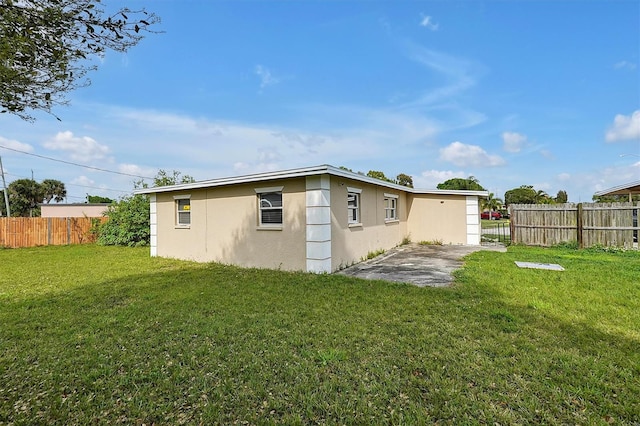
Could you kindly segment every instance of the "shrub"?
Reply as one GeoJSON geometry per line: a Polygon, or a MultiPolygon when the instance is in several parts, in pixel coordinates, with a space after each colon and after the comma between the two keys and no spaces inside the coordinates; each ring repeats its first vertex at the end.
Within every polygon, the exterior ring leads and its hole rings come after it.
{"type": "Polygon", "coordinates": [[[101,225],[99,229],[98,244],[105,245],[141,246],[148,245],[150,241],[150,205],[148,197],[143,195],[133,195],[135,196],[126,197],[115,203],[111,204],[105,214],[108,218],[108,221],[101,225]]]}

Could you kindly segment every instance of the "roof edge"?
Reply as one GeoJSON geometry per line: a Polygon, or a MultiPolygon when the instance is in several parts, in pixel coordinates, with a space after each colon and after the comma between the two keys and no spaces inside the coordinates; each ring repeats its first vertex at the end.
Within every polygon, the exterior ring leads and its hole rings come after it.
{"type": "MultiPolygon", "coordinates": [[[[630,189],[637,186],[640,187],[640,181],[634,181],[636,182],[632,182],[625,184],[620,185],[613,187],[600,191],[595,192],[594,195],[596,196],[600,196],[607,195],[614,192],[623,191],[628,189],[632,192],[634,190],[630,189]]],[[[619,194],[611,194],[614,195],[621,195],[619,194]]]]}
{"type": "Polygon", "coordinates": [[[417,194],[452,195],[464,195],[484,197],[488,197],[488,191],[458,190],[424,189],[416,188],[412,188],[370,177],[363,174],[353,172],[337,167],[325,164],[323,165],[292,169],[220,178],[184,184],[147,188],[135,190],[133,194],[150,194],[209,188],[230,185],[258,182],[277,179],[284,179],[302,177],[326,174],[342,177],[359,181],[396,190],[417,194]]]}

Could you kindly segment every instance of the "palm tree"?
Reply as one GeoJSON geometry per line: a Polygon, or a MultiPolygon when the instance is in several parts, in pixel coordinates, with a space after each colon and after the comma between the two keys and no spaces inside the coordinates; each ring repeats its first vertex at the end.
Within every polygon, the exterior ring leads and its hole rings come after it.
{"type": "Polygon", "coordinates": [[[42,181],[41,185],[44,195],[44,201],[49,204],[51,200],[58,202],[63,201],[67,194],[66,189],[64,183],[58,180],[52,179],[46,179],[42,181]]]}
{"type": "Polygon", "coordinates": [[[499,198],[495,197],[494,193],[489,193],[488,197],[484,199],[482,199],[481,204],[482,209],[484,210],[488,210],[492,212],[495,211],[500,208],[503,204],[503,200],[499,198]]]}
{"type": "Polygon", "coordinates": [[[553,199],[544,191],[539,189],[536,193],[535,198],[535,204],[549,204],[553,203],[553,199]]]}

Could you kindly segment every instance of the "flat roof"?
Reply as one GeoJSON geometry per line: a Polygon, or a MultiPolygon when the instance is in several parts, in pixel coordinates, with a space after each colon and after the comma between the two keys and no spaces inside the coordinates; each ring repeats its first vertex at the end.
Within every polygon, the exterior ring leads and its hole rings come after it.
{"type": "Polygon", "coordinates": [[[201,189],[225,186],[248,183],[255,183],[272,180],[303,177],[327,174],[346,178],[405,192],[417,194],[452,195],[472,195],[482,197],[488,197],[488,191],[457,190],[424,189],[412,188],[374,178],[361,174],[352,172],[329,165],[316,166],[276,171],[245,175],[212,179],[190,183],[157,187],[139,189],[134,191],[135,194],[149,194],[201,189]]]}
{"type": "Polygon", "coordinates": [[[640,181],[636,181],[629,183],[625,184],[614,187],[601,191],[595,193],[596,196],[617,195],[640,194],[640,181]]]}

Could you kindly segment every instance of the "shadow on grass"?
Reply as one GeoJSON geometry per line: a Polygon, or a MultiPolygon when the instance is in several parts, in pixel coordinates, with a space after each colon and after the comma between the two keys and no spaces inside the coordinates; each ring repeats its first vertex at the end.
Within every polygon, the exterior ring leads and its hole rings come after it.
{"type": "Polygon", "coordinates": [[[469,281],[454,288],[434,289],[376,281],[366,281],[335,275],[316,275],[238,268],[213,264],[138,275],[84,286],[62,293],[16,301],[1,300],[0,423],[233,423],[426,423],[441,422],[560,423],[637,422],[640,390],[637,379],[640,365],[638,341],[603,332],[580,322],[567,321],[509,302],[502,293],[469,281]]]}

